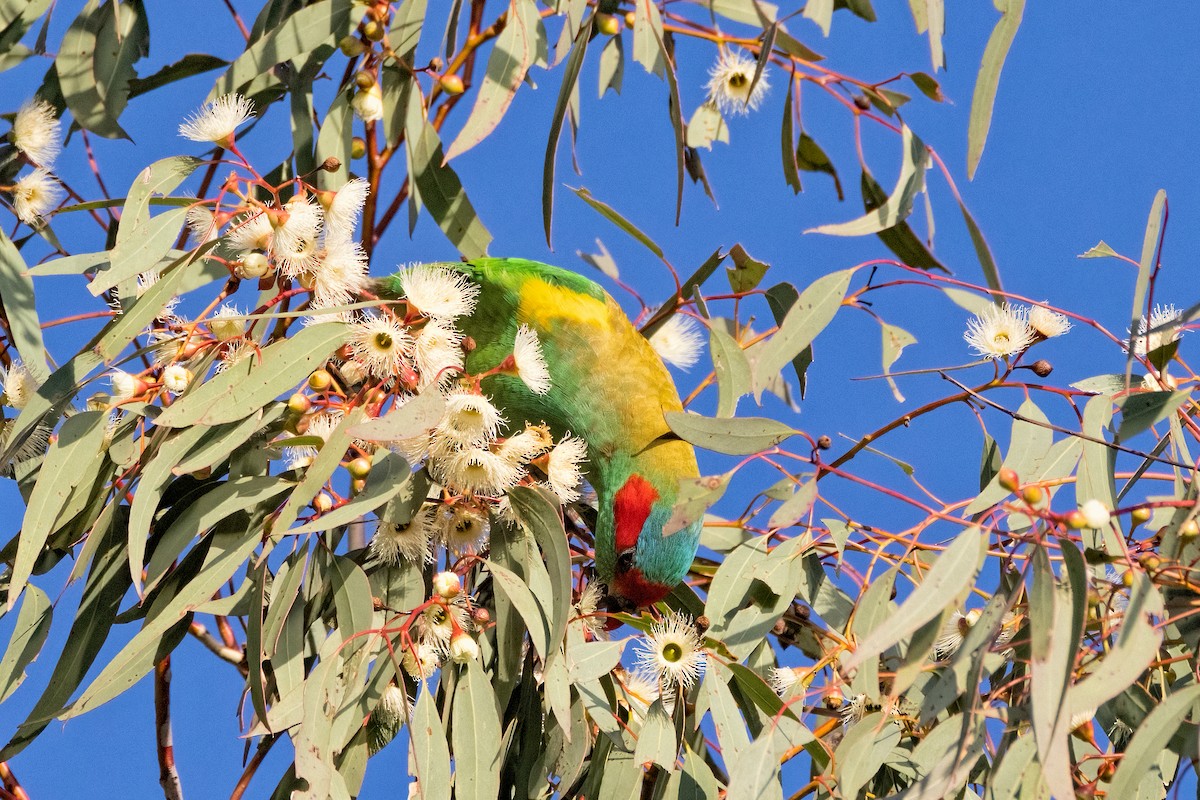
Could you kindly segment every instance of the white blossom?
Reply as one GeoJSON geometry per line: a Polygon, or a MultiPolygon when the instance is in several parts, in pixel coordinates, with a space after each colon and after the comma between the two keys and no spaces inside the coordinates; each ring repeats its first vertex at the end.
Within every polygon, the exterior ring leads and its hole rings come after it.
{"type": "Polygon", "coordinates": [[[353,178],[338,190],[325,213],[324,222],[324,242],[326,248],[351,242],[354,238],[355,231],[364,205],[369,192],[369,183],[363,178],[353,178]]]}
{"type": "Polygon", "coordinates": [[[175,364],[166,367],[163,372],[162,379],[163,387],[174,394],[179,394],[186,391],[193,378],[192,373],[184,366],[179,364],[175,364]]]}
{"type": "Polygon", "coordinates": [[[449,320],[471,314],[474,310],[479,292],[479,287],[468,279],[463,273],[446,268],[432,265],[421,265],[401,271],[396,277],[402,291],[409,303],[426,316],[449,320]]]}
{"type": "Polygon", "coordinates": [[[768,75],[766,70],[760,75],[757,83],[752,86],[756,67],[756,61],[744,52],[722,49],[716,62],[709,70],[709,80],[706,86],[710,100],[716,103],[722,113],[729,115],[744,115],[753,110],[757,110],[769,88],[768,75]]]}
{"type": "Polygon", "coordinates": [[[702,639],[691,619],[677,612],[670,612],[652,626],[649,633],[638,641],[637,661],[640,669],[660,684],[676,684],[683,688],[689,688],[698,680],[704,669],[705,657],[702,639]]]}
{"type": "Polygon", "coordinates": [[[545,359],[536,332],[523,323],[515,334],[513,353],[513,358],[518,376],[531,392],[540,395],[546,394],[551,386],[551,380],[545,359]]]}
{"type": "Polygon", "coordinates": [[[1071,324],[1068,318],[1064,315],[1053,311],[1043,306],[1035,305],[1030,310],[1028,320],[1030,327],[1037,333],[1046,338],[1051,338],[1065,334],[1070,330],[1071,324]]]}
{"type": "Polygon", "coordinates": [[[365,123],[370,123],[382,119],[385,109],[383,99],[382,90],[378,83],[374,83],[371,87],[359,90],[351,100],[351,107],[354,113],[365,123]]]}
{"type": "Polygon", "coordinates": [[[202,142],[211,142],[226,148],[232,144],[234,131],[253,115],[254,107],[252,102],[238,94],[226,94],[206,104],[187,118],[179,127],[180,135],[193,141],[202,142]]]}
{"type": "Polygon", "coordinates": [[[64,191],[55,177],[46,168],[38,168],[18,180],[11,190],[15,213],[22,222],[32,225],[58,205],[64,195],[64,191]]]}
{"type": "Polygon", "coordinates": [[[691,317],[685,314],[676,313],[671,316],[649,337],[649,341],[655,351],[664,362],[685,370],[695,365],[701,354],[704,337],[697,322],[691,317]]]}
{"type": "Polygon", "coordinates": [[[1183,333],[1180,325],[1183,315],[1173,304],[1163,306],[1155,306],[1148,320],[1143,316],[1139,321],[1137,335],[1134,342],[1135,351],[1138,355],[1145,356],[1177,342],[1183,333]]]}
{"type": "Polygon", "coordinates": [[[1111,519],[1111,512],[1100,500],[1093,498],[1086,501],[1081,505],[1080,510],[1084,518],[1086,524],[1088,528],[1098,529],[1106,527],[1109,523],[1111,519]]]}
{"type": "Polygon", "coordinates": [[[318,263],[311,268],[308,282],[312,291],[313,307],[325,308],[347,304],[357,295],[369,287],[370,283],[366,253],[357,241],[348,240],[331,243],[327,240],[325,249],[318,263]]]}
{"type": "Polygon", "coordinates": [[[986,358],[999,359],[1014,355],[1023,351],[1033,343],[1034,333],[1027,320],[1025,310],[1019,307],[1006,304],[1002,306],[989,306],[985,311],[969,320],[964,339],[977,354],[986,358]]]}
{"type": "Polygon", "coordinates": [[[579,486],[582,480],[580,464],[586,460],[587,446],[584,440],[569,434],[557,443],[549,455],[547,465],[547,483],[552,492],[564,503],[574,502],[580,498],[579,486]]]}
{"type": "Polygon", "coordinates": [[[43,167],[50,167],[61,150],[60,133],[60,120],[56,117],[54,107],[43,99],[33,98],[24,103],[16,114],[8,140],[33,163],[43,167]]]}
{"type": "Polygon", "coordinates": [[[382,315],[367,317],[352,324],[348,342],[354,358],[365,367],[370,374],[378,378],[387,379],[397,374],[409,361],[412,354],[413,340],[407,329],[391,316],[382,315]]]}
{"type": "Polygon", "coordinates": [[[439,319],[430,319],[415,336],[414,351],[415,359],[420,378],[419,384],[421,388],[432,385],[444,386],[459,376],[464,368],[464,353],[462,347],[463,334],[447,321],[439,319]]]}
{"type": "Polygon", "coordinates": [[[14,360],[7,369],[0,364],[0,394],[4,395],[5,402],[10,406],[18,410],[24,409],[38,389],[38,383],[26,365],[18,360],[14,360]]]}
{"type": "Polygon", "coordinates": [[[272,254],[277,260],[282,273],[294,278],[304,271],[311,271],[317,264],[317,240],[321,225],[322,213],[320,206],[309,197],[295,195],[285,205],[286,219],[274,231],[271,243],[272,254]]]}
{"type": "Polygon", "coordinates": [[[402,523],[389,520],[381,520],[369,547],[370,554],[385,564],[398,565],[402,560],[419,565],[431,561],[433,557],[431,546],[434,516],[432,507],[424,506],[414,512],[410,520],[402,523]]]}

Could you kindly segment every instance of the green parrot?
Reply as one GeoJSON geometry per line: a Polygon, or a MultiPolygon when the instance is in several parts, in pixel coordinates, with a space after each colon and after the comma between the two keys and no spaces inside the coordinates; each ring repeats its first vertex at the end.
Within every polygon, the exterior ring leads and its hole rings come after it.
{"type": "MultiPolygon", "coordinates": [[[[651,604],[665,597],[685,576],[698,549],[700,521],[664,537],[664,527],[671,515],[681,480],[700,476],[693,447],[670,436],[663,412],[682,410],[676,387],[662,361],[614,300],[598,284],[570,271],[523,259],[483,258],[467,262],[436,265],[461,272],[481,288],[474,314],[458,319],[457,326],[475,342],[465,361],[468,372],[476,375],[494,368],[511,355],[517,329],[524,323],[537,333],[551,378],[551,389],[544,395],[533,394],[517,376],[501,373],[485,378],[482,387],[516,430],[527,422],[548,424],[557,437],[569,432],[585,440],[588,446],[587,478],[597,494],[598,509],[595,545],[596,571],[607,589],[609,611],[623,611],[651,604]]],[[[396,276],[383,279],[382,295],[399,296],[401,290],[396,276]]]]}

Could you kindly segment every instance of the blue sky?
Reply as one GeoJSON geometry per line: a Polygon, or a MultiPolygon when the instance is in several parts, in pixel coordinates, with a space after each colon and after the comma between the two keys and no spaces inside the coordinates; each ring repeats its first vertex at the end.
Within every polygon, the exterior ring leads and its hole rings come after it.
{"type": "MultiPolygon", "coordinates": [[[[1161,2],[1130,10],[1115,3],[1030,3],[1003,75],[987,148],[974,182],[965,177],[966,129],[975,72],[995,15],[988,4],[951,4],[945,41],[950,70],[937,74],[949,102],[938,106],[915,94],[903,117],[942,156],[992,247],[1007,289],[1093,316],[1115,332],[1128,320],[1133,271],[1116,261],[1075,258],[1100,239],[1136,258],[1154,191],[1167,190],[1171,212],[1159,298],[1185,308],[1197,301],[1192,248],[1200,218],[1196,149],[1200,99],[1191,89],[1200,70],[1200,20],[1188,2],[1161,2]]],[[[742,243],[753,256],[773,265],[766,282],[789,280],[801,288],[820,275],[889,254],[876,239],[839,239],[804,232],[808,227],[858,216],[857,170],[848,115],[811,86],[804,87],[804,123],[838,165],[849,199],[839,206],[827,176],[804,173],[805,193],[793,198],[780,173],[778,152],[783,78],[777,72],[762,111],[731,123],[732,142],[702,153],[721,210],[688,183],[680,227],[674,227],[674,172],[664,84],[629,62],[622,95],[595,101],[597,50],[584,68],[582,125],[578,146],[582,177],[571,173],[568,137],[559,145],[558,182],[587,187],[649,233],[685,275],[717,248],[742,243]]],[[[587,271],[575,254],[603,239],[628,281],[657,301],[671,289],[661,264],[560,186],[556,196],[553,253],[542,235],[539,194],[546,129],[561,71],[533,74],[541,89],[521,92],[496,136],[454,162],[493,237],[492,254],[535,258],[587,271]]],[[[126,787],[135,796],[156,796],[151,685],[145,681],[97,712],[51,727],[11,764],[34,798],[84,796],[126,787]]],[[[175,742],[185,792],[194,798],[227,794],[238,776],[241,751],[235,716],[241,684],[233,670],[188,640],[175,659],[175,742]]],[[[863,314],[842,313],[820,340],[808,398],[798,416],[769,401],[766,410],[815,435],[862,434],[902,412],[883,382],[851,383],[847,379],[879,372],[878,326],[863,314]]],[[[838,12],[828,41],[804,19],[791,22],[792,33],[828,57],[827,66],[870,80],[930,69],[927,41],[916,35],[905,3],[878,3],[879,22],[872,25],[838,12]]],[[[180,118],[201,103],[211,85],[211,75],[182,82],[169,94],[134,100],[122,121],[136,142],[95,142],[107,184],[118,195],[144,165],[164,156],[199,151],[174,135],[180,118]]],[[[921,479],[950,497],[967,496],[978,473],[979,430],[968,413],[948,414],[887,439],[883,448],[919,465],[921,479]]],[[[902,370],[969,361],[961,333],[968,315],[929,289],[877,292],[874,311],[919,339],[896,366],[902,370]]],[[[137,68],[144,75],[180,56],[182,36],[205,34],[201,48],[225,57],[238,53],[240,38],[217,0],[152,6],[152,55],[137,68]]],[[[1038,347],[1054,364],[1056,386],[1122,366],[1123,354],[1091,331],[1081,329],[1038,347]]],[[[982,280],[966,233],[941,176],[931,171],[928,181],[937,223],[936,253],[963,280],[982,280]]],[[[400,263],[456,257],[426,216],[411,242],[398,225],[383,241],[371,269],[384,275],[400,263]]],[[[70,621],[63,614],[26,687],[0,709],[0,737],[6,737],[31,706],[70,621]]],[[[711,48],[682,40],[678,54],[685,118],[701,101],[711,48]]],[[[78,283],[58,278],[37,285],[42,319],[97,307],[78,283]]],[[[899,137],[867,126],[867,159],[880,184],[891,187],[900,161],[899,137]]],[[[291,148],[285,118],[276,110],[252,138],[252,157],[273,165],[291,148]]],[[[372,764],[364,797],[389,792],[405,769],[404,752],[394,745],[372,764]]],[[[6,74],[0,110],[11,111],[37,86],[45,65],[29,63],[6,74]]],[[[75,141],[58,167],[84,195],[96,194],[75,141]]],[[[949,391],[935,376],[901,382],[911,407],[949,391]]],[[[90,331],[55,328],[47,342],[60,361],[71,355],[90,331]]],[[[249,794],[264,795],[288,762],[282,746],[265,764],[249,794]]],[[[104,240],[85,224],[63,237],[75,253],[99,249],[104,240]]],[[[862,474],[896,483],[896,469],[881,460],[860,465],[862,474]]],[[[54,42],[81,3],[61,3],[50,36],[54,42]]],[[[11,512],[0,523],[0,541],[17,533],[20,515],[11,512]]],[[[686,390],[704,375],[700,365],[678,379],[686,390]]],[[[54,597],[62,582],[60,569],[42,583],[54,597]]],[[[0,502],[18,510],[17,494],[5,484],[0,502]]],[[[991,417],[992,434],[1005,434],[1009,422],[991,417]]],[[[72,611],[78,588],[66,590],[62,608],[72,611]]],[[[729,461],[710,457],[706,470],[727,470],[729,461]]],[[[696,408],[712,410],[713,397],[704,395],[696,408]]],[[[7,638],[12,622],[0,620],[0,637],[7,638]]],[[[741,413],[758,413],[746,397],[741,413]]],[[[871,498],[847,491],[850,502],[871,498]]],[[[720,274],[709,290],[722,291],[720,274]]]]}

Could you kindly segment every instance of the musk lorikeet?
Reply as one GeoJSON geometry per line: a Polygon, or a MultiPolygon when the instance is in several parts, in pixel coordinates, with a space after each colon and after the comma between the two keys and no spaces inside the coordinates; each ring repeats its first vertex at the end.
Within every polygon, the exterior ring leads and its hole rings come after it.
{"type": "MultiPolygon", "coordinates": [[[[527,422],[545,422],[556,435],[572,434],[586,441],[588,448],[587,478],[597,493],[598,505],[595,546],[596,571],[608,590],[609,610],[627,610],[659,601],[684,578],[699,546],[700,521],[664,537],[664,526],[671,515],[680,480],[700,475],[692,446],[670,436],[663,412],[681,410],[681,403],[671,376],[645,337],[640,334],[616,302],[598,284],[570,271],[523,259],[483,258],[467,262],[436,265],[461,272],[480,287],[476,311],[456,324],[475,344],[466,359],[467,371],[476,375],[492,369],[510,357],[519,326],[526,325],[538,335],[551,379],[550,391],[536,395],[515,375],[500,372],[484,379],[482,387],[516,431],[527,422]]],[[[383,279],[382,295],[398,296],[402,291],[395,276],[383,279]]]]}

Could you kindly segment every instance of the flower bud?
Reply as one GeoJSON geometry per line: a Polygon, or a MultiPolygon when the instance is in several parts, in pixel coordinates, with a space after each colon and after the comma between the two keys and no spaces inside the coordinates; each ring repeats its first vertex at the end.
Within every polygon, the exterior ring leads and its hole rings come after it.
{"type": "Polygon", "coordinates": [[[386,28],[374,19],[365,21],[362,27],[363,33],[370,41],[377,42],[383,39],[386,34],[386,28]]]}
{"type": "Polygon", "coordinates": [[[304,394],[297,392],[290,397],[287,404],[289,410],[297,414],[303,414],[310,410],[312,403],[310,399],[304,394]]]}
{"type": "Polygon", "coordinates": [[[624,18],[626,27],[633,29],[636,19],[636,13],[633,11],[627,11],[624,18]]]}
{"type": "Polygon", "coordinates": [[[1140,507],[1132,510],[1130,516],[1132,524],[1135,526],[1148,522],[1152,515],[1152,510],[1144,507],[1140,507]]]}
{"type": "Polygon", "coordinates": [[[242,319],[237,319],[221,316],[217,316],[210,319],[208,323],[208,327],[210,331],[218,340],[225,341],[241,337],[245,330],[245,323],[242,319]]]}
{"type": "Polygon", "coordinates": [[[457,663],[464,664],[480,658],[480,650],[478,645],[470,635],[460,632],[452,637],[449,649],[450,659],[457,663]]]}
{"type": "Polygon", "coordinates": [[[619,33],[621,29],[621,25],[619,19],[613,15],[601,12],[595,15],[595,27],[598,32],[604,35],[613,36],[619,33]]]}
{"type": "Polygon", "coordinates": [[[1180,537],[1189,539],[1197,536],[1200,532],[1200,527],[1194,517],[1185,521],[1180,527],[1178,532],[1180,537]]]}
{"type": "Polygon", "coordinates": [[[1041,504],[1045,498],[1045,493],[1041,487],[1034,485],[1027,485],[1021,491],[1021,497],[1024,502],[1031,507],[1035,507],[1041,504]]]}
{"type": "Polygon", "coordinates": [[[371,462],[368,458],[362,457],[358,457],[351,461],[347,467],[348,471],[352,478],[360,480],[365,479],[370,473],[372,466],[371,462]]]}
{"type": "Polygon", "coordinates": [[[446,571],[438,573],[434,576],[432,581],[433,591],[441,597],[448,600],[460,594],[462,587],[460,578],[454,571],[446,571]]]}
{"type": "Polygon", "coordinates": [[[1151,571],[1157,570],[1161,566],[1162,562],[1161,558],[1157,554],[1150,552],[1139,554],[1139,562],[1144,569],[1151,571]]]}
{"type": "Polygon", "coordinates": [[[465,89],[464,83],[461,77],[455,74],[444,75],[439,78],[439,84],[444,92],[450,95],[457,95],[462,94],[465,89]]]}
{"type": "Polygon", "coordinates": [[[354,159],[361,159],[366,153],[366,144],[364,138],[355,136],[351,142],[351,157],[354,159]]]}
{"type": "Polygon", "coordinates": [[[186,367],[176,364],[167,367],[164,371],[162,377],[163,386],[169,391],[175,394],[179,394],[186,391],[193,378],[192,373],[186,367]]]}
{"type": "Polygon", "coordinates": [[[339,48],[343,54],[351,58],[359,56],[366,50],[366,46],[357,37],[351,36],[346,36],[341,39],[338,44],[339,48]]]}
{"type": "Polygon", "coordinates": [[[1019,488],[1020,480],[1016,472],[1010,468],[1006,467],[1002,467],[998,474],[998,482],[1000,486],[1008,491],[1013,492],[1019,488]]]}
{"type": "Polygon", "coordinates": [[[1095,529],[1106,527],[1111,520],[1111,512],[1098,500],[1094,498],[1087,501],[1081,506],[1080,511],[1083,516],[1087,527],[1095,529]]]}
{"type": "Polygon", "coordinates": [[[352,110],[359,118],[368,123],[382,119],[384,112],[383,94],[380,86],[376,83],[368,89],[357,92],[351,101],[352,110]]]}
{"type": "Polygon", "coordinates": [[[368,89],[376,83],[375,77],[370,71],[363,70],[356,73],[354,79],[356,86],[361,89],[368,89]]]}
{"type": "Polygon", "coordinates": [[[1075,530],[1078,530],[1088,526],[1087,521],[1082,512],[1077,510],[1071,512],[1066,516],[1065,521],[1068,527],[1075,530]]]}
{"type": "Polygon", "coordinates": [[[269,261],[263,253],[255,252],[251,252],[241,255],[233,264],[233,273],[240,279],[256,279],[264,277],[270,272],[271,266],[269,261]]]}
{"type": "Polygon", "coordinates": [[[319,369],[310,374],[307,382],[309,387],[315,391],[326,391],[332,384],[332,377],[329,372],[323,369],[319,369]]]}
{"type": "Polygon", "coordinates": [[[312,501],[312,507],[317,513],[322,514],[331,510],[333,506],[332,498],[326,492],[320,492],[312,501]]]}

